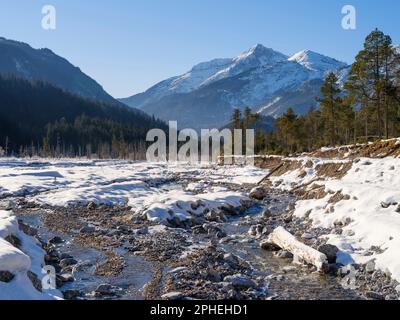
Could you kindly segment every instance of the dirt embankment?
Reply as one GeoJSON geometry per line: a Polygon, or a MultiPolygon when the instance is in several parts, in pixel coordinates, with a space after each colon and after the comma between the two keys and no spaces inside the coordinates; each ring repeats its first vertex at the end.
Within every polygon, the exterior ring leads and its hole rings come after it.
{"type": "Polygon", "coordinates": [[[361,157],[376,158],[384,158],[390,156],[396,157],[400,157],[400,139],[396,139],[382,140],[373,143],[367,144],[360,144],[347,146],[343,146],[332,148],[324,148],[311,153],[309,155],[313,157],[326,158],[353,159],[361,157]]]}
{"type": "MultiPolygon", "coordinates": [[[[378,141],[373,143],[362,145],[345,146],[333,148],[323,148],[317,151],[311,153],[288,157],[274,156],[259,156],[255,158],[255,166],[270,170],[265,178],[259,184],[266,185],[277,187],[284,187],[283,184],[286,176],[286,185],[290,179],[290,186],[285,188],[295,193],[301,199],[320,199],[325,197],[329,191],[325,190],[324,181],[328,179],[342,179],[359,159],[363,157],[379,159],[387,157],[400,157],[400,139],[393,139],[378,141]]],[[[340,198],[344,201],[347,195],[336,195],[332,201],[337,202],[336,198],[340,198]]]]}

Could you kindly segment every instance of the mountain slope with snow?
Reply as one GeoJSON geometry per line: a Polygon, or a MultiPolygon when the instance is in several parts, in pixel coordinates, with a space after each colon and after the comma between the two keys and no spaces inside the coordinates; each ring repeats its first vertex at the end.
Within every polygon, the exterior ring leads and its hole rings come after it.
{"type": "Polygon", "coordinates": [[[290,57],[258,44],[238,56],[231,59],[218,59],[198,64],[185,74],[162,81],[143,93],[121,100],[125,104],[137,108],[165,120],[177,120],[180,127],[189,127],[197,129],[214,127],[219,128],[229,122],[233,108],[245,109],[248,105],[255,111],[268,116],[277,116],[286,111],[288,107],[292,107],[299,113],[305,113],[309,107],[315,105],[315,98],[319,93],[319,89],[326,74],[330,71],[344,72],[348,66],[344,63],[320,54],[308,50],[304,50],[290,57]]]}

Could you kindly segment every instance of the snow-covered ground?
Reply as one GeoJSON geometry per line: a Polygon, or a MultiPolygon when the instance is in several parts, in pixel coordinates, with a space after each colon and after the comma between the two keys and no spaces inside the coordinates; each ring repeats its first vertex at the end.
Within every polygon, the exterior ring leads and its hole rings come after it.
{"type": "MultiPolygon", "coordinates": [[[[55,206],[84,205],[90,202],[101,204],[127,204],[137,211],[141,211],[159,199],[162,203],[172,199],[187,198],[192,194],[191,190],[200,184],[207,185],[207,181],[236,184],[255,183],[262,179],[265,174],[264,170],[253,167],[230,167],[203,165],[205,166],[191,166],[180,163],[175,165],[158,163],[117,161],[46,161],[39,162],[20,160],[0,160],[0,197],[26,195],[31,195],[31,200],[41,204],[46,204],[55,206]],[[173,191],[157,188],[158,184],[167,182],[181,176],[195,180],[188,187],[187,191],[173,191]]],[[[223,190],[208,190],[215,194],[216,199],[223,197],[223,190]]]]}
{"type": "Polygon", "coordinates": [[[361,158],[353,163],[351,168],[342,178],[318,176],[316,166],[329,163],[339,163],[346,164],[349,160],[335,160],[303,157],[298,159],[303,163],[302,167],[270,179],[275,183],[280,182],[279,188],[290,190],[303,184],[309,190],[320,184],[327,195],[320,199],[301,200],[296,203],[295,215],[299,217],[309,216],[315,227],[332,228],[338,225],[343,225],[342,234],[330,233],[328,243],[338,246],[342,251],[339,257],[339,262],[346,264],[353,262],[364,263],[374,260],[377,268],[383,271],[389,271],[396,280],[400,281],[400,159],[391,157],[380,159],[361,158]],[[340,192],[345,198],[336,200],[331,198],[340,192]]]}
{"type": "MultiPolygon", "coordinates": [[[[172,164],[121,161],[59,160],[42,160],[38,161],[9,159],[0,159],[0,198],[24,195],[28,196],[28,200],[44,205],[63,206],[85,205],[91,202],[100,204],[129,205],[134,213],[144,213],[149,220],[162,224],[174,218],[182,222],[204,213],[206,208],[211,211],[222,206],[239,207],[249,200],[247,195],[239,190],[242,184],[255,184],[267,175],[268,170],[247,166],[219,166],[215,165],[191,166],[184,164],[172,164]],[[237,185],[237,191],[230,190],[217,183],[237,185]],[[175,180],[186,181],[184,185],[174,186],[175,180]]],[[[382,159],[363,158],[353,162],[351,168],[342,178],[322,176],[318,173],[318,165],[332,163],[342,165],[348,164],[349,160],[332,160],[304,156],[294,159],[302,162],[302,166],[270,179],[277,188],[288,190],[304,185],[309,189],[315,184],[321,185],[324,191],[320,199],[301,200],[297,202],[294,214],[299,217],[309,216],[315,226],[332,229],[328,242],[340,247],[339,262],[346,264],[354,262],[363,263],[374,260],[377,268],[390,272],[395,280],[400,280],[400,177],[400,159],[389,157],[382,159]],[[338,234],[332,231],[337,224],[342,224],[342,233],[338,234]],[[342,197],[332,202],[332,197],[340,193],[342,197]]],[[[17,276],[9,283],[0,283],[0,299],[7,298],[49,299],[58,295],[51,293],[40,293],[34,289],[26,274],[29,269],[40,276],[44,252],[34,239],[21,232],[12,211],[0,211],[0,271],[7,270],[17,276]],[[18,249],[3,239],[13,234],[23,241],[18,249]]]]}
{"type": "MultiPolygon", "coordinates": [[[[144,213],[149,220],[162,224],[173,218],[183,223],[195,214],[202,215],[205,209],[211,211],[222,206],[239,207],[249,198],[241,192],[233,192],[218,186],[208,187],[209,181],[234,184],[257,183],[265,174],[264,170],[252,167],[190,166],[183,164],[171,165],[156,163],[117,161],[38,160],[0,159],[0,198],[11,210],[14,204],[11,197],[26,196],[29,201],[52,206],[70,206],[85,205],[89,203],[116,205],[128,205],[132,207],[132,212],[144,213]],[[174,179],[184,178],[190,182],[185,189],[181,186],[167,187],[174,179]]],[[[41,278],[45,252],[34,238],[28,236],[19,230],[18,223],[12,211],[0,211],[0,271],[8,271],[15,277],[9,282],[0,282],[0,299],[53,299],[60,296],[58,291],[45,291],[41,293],[34,288],[27,275],[29,269],[41,278]],[[22,241],[19,249],[4,239],[13,235],[22,241]]]]}
{"type": "Polygon", "coordinates": [[[29,280],[27,272],[30,271],[36,274],[40,280],[44,274],[42,274],[42,268],[44,265],[44,257],[45,251],[41,248],[36,240],[26,235],[19,229],[17,220],[10,211],[0,211],[0,271],[8,271],[15,277],[9,282],[0,282],[0,300],[17,300],[24,299],[35,300],[40,299],[42,300],[57,299],[63,295],[57,290],[45,290],[41,293],[35,289],[31,281],[29,280]],[[19,249],[4,239],[11,236],[16,236],[21,242],[19,249]]]}

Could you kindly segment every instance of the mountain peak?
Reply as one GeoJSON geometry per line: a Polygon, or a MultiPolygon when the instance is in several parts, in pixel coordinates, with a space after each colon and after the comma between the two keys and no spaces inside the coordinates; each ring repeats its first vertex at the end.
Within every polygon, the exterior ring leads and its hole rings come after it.
{"type": "Polygon", "coordinates": [[[267,64],[276,62],[280,60],[285,60],[288,58],[285,55],[272,49],[273,48],[268,48],[261,44],[255,44],[249,49],[245,51],[235,58],[234,59],[234,60],[239,61],[251,58],[256,58],[262,64],[266,63],[267,64]]]}
{"type": "Polygon", "coordinates": [[[288,59],[289,61],[293,61],[298,63],[310,70],[325,73],[329,71],[342,68],[348,65],[345,63],[308,49],[304,49],[295,54],[288,59]]]}

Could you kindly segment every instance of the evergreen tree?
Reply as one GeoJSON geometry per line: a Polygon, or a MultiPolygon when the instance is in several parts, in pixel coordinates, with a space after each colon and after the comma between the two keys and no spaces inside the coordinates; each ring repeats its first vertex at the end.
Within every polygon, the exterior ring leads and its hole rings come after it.
{"type": "Polygon", "coordinates": [[[242,125],[241,126],[242,121],[242,117],[241,112],[237,107],[236,109],[234,109],[232,117],[232,129],[240,129],[242,125]]]}
{"type": "Polygon", "coordinates": [[[354,98],[361,104],[365,106],[369,104],[373,105],[375,110],[373,114],[368,114],[369,119],[371,115],[375,118],[376,126],[375,132],[378,138],[381,138],[383,133],[382,124],[384,121],[385,137],[389,136],[388,127],[389,129],[389,104],[390,98],[389,93],[391,92],[394,85],[393,81],[396,75],[396,55],[392,45],[391,37],[376,29],[367,36],[364,45],[364,49],[359,52],[351,69],[348,80],[345,87],[354,98]],[[382,112],[382,103],[385,99],[384,107],[384,112],[382,112]]]}
{"type": "Polygon", "coordinates": [[[326,127],[325,133],[326,139],[326,143],[333,145],[337,142],[338,135],[337,124],[339,114],[342,102],[342,98],[340,97],[341,91],[338,85],[338,79],[336,75],[331,71],[326,78],[324,83],[321,88],[322,99],[317,100],[320,102],[322,115],[323,120],[326,127]]]}

